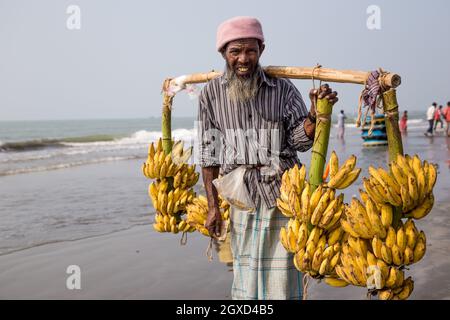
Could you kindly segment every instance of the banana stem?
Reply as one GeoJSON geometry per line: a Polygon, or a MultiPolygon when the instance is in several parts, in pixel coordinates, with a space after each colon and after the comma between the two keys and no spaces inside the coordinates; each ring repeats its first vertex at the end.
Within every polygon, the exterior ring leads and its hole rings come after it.
{"type": "MultiPolygon", "coordinates": [[[[395,89],[390,89],[382,94],[383,105],[385,116],[386,130],[388,142],[389,162],[396,160],[398,154],[403,155],[403,148],[402,139],[399,127],[399,123],[398,104],[395,89]]],[[[396,228],[401,220],[401,208],[399,207],[394,208],[393,223],[393,227],[396,228]]]]}
{"type": "MultiPolygon", "coordinates": [[[[326,99],[317,99],[317,113],[315,135],[312,150],[312,154],[309,173],[310,195],[323,181],[323,175],[327,152],[330,132],[331,122],[332,104],[326,99]]],[[[313,228],[312,223],[308,223],[308,229],[310,232],[313,228]]]]}
{"type": "Polygon", "coordinates": [[[332,104],[326,99],[318,99],[317,104],[317,114],[315,136],[312,150],[312,154],[309,173],[309,180],[311,188],[311,194],[323,181],[323,175],[327,152],[330,132],[331,122],[332,104]]]}
{"type": "Polygon", "coordinates": [[[162,120],[162,137],[163,149],[165,154],[169,154],[170,153],[172,149],[171,120],[171,109],[173,100],[173,96],[169,96],[164,91],[163,97],[162,120]]]}

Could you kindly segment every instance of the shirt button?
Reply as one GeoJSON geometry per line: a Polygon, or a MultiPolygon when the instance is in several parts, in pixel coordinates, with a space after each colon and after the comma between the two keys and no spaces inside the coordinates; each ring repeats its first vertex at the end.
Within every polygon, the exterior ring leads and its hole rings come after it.
{"type": "Polygon", "coordinates": [[[252,114],[249,114],[249,119],[253,118],[252,117],[252,114]]]}

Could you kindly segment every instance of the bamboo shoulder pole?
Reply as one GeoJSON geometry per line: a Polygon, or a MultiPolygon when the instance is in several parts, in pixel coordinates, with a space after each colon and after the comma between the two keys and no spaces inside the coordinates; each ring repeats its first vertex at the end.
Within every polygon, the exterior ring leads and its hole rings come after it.
{"type": "MultiPolygon", "coordinates": [[[[365,84],[370,72],[347,70],[340,70],[327,68],[307,67],[270,66],[262,68],[269,76],[296,79],[313,79],[331,82],[365,84]]],[[[172,79],[171,85],[177,85],[182,86],[188,84],[202,83],[207,82],[221,75],[221,72],[212,71],[207,73],[198,73],[187,75],[172,79]]],[[[386,88],[395,88],[401,84],[401,78],[399,75],[392,73],[387,73],[381,77],[382,85],[386,88]]]]}

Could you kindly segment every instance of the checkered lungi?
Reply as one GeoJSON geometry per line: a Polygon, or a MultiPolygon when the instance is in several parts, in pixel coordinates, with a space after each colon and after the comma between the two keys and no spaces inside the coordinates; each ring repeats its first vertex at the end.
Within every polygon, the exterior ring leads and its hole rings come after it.
{"type": "Polygon", "coordinates": [[[233,267],[234,277],[231,295],[233,299],[252,299],[263,300],[267,299],[280,300],[302,299],[302,275],[295,267],[293,263],[293,254],[287,252],[279,240],[280,229],[287,224],[288,220],[276,207],[268,209],[261,200],[254,215],[231,207],[231,248],[233,255],[233,267]]]}

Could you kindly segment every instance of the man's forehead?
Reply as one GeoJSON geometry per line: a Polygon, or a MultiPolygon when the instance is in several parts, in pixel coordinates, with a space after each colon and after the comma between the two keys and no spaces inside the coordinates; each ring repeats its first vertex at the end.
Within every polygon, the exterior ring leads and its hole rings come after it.
{"type": "Polygon", "coordinates": [[[251,46],[259,46],[258,40],[254,38],[244,38],[246,39],[241,39],[230,41],[228,44],[228,48],[234,47],[251,46]]]}

